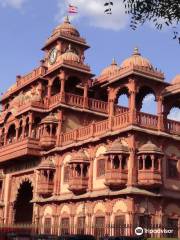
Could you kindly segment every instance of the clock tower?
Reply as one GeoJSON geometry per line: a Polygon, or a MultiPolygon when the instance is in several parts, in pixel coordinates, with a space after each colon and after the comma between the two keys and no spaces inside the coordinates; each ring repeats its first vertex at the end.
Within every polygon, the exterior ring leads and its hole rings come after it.
{"type": "Polygon", "coordinates": [[[68,51],[69,51],[69,44],[71,47],[71,51],[76,54],[79,58],[79,63],[83,63],[85,58],[84,55],[85,50],[89,48],[87,44],[85,39],[81,37],[79,33],[75,27],[70,23],[68,16],[64,18],[64,22],[56,27],[53,31],[51,35],[47,40],[43,48],[42,49],[45,53],[44,61],[44,65],[49,69],[53,68],[53,67],[61,61],[61,56],[68,51]]]}

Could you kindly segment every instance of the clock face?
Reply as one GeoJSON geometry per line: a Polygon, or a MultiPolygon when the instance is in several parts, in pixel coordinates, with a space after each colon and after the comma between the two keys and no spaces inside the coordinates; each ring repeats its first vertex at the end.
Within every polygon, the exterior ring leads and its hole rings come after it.
{"type": "Polygon", "coordinates": [[[49,62],[50,64],[54,64],[56,62],[57,56],[57,50],[58,49],[54,48],[50,51],[49,58],[49,62]]]}

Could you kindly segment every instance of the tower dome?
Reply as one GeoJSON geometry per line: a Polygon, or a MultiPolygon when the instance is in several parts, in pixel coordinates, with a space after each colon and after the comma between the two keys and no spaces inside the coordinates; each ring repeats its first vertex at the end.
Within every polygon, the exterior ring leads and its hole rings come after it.
{"type": "Polygon", "coordinates": [[[68,16],[66,16],[64,20],[64,22],[59,25],[54,29],[53,34],[54,34],[60,31],[61,32],[69,34],[74,36],[79,37],[80,35],[76,28],[70,23],[68,16]]]}
{"type": "Polygon", "coordinates": [[[110,65],[104,69],[102,71],[100,75],[109,75],[117,71],[119,68],[114,58],[112,62],[111,64],[112,65],[110,65]]]}
{"type": "Polygon", "coordinates": [[[178,76],[177,74],[173,80],[172,79],[172,84],[180,84],[180,74],[178,74],[178,76]]]}
{"type": "Polygon", "coordinates": [[[80,59],[78,55],[74,52],[73,51],[71,47],[71,44],[69,44],[68,50],[63,54],[61,55],[61,59],[64,60],[76,62],[80,62],[80,59]]]}
{"type": "Polygon", "coordinates": [[[141,56],[141,54],[139,52],[138,48],[134,48],[134,50],[132,56],[123,61],[121,65],[121,68],[124,68],[134,66],[147,67],[145,68],[153,69],[153,67],[149,60],[141,56]]]}

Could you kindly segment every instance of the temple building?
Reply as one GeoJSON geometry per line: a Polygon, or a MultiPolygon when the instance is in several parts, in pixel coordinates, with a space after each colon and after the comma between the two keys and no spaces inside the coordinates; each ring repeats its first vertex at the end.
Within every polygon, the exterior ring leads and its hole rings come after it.
{"type": "MultiPolygon", "coordinates": [[[[176,76],[170,83],[165,81],[164,74],[159,70],[135,48],[131,56],[118,65],[114,59],[110,65],[103,69],[99,76],[95,76],[85,61],[85,51],[90,48],[86,41],[66,17],[64,22],[55,28],[43,47],[44,57],[37,68],[23,76],[17,75],[15,84],[2,96],[1,101],[2,110],[0,116],[0,224],[19,224],[24,223],[36,225],[41,232],[56,233],[60,234],[76,232],[83,232],[95,234],[131,235],[133,231],[133,226],[151,225],[156,224],[174,226],[180,225],[180,122],[168,119],[168,115],[172,108],[180,107],[180,75],[176,76]],[[158,112],[154,115],[142,112],[143,99],[150,93],[154,95],[158,112]],[[126,95],[128,99],[128,106],[124,108],[118,100],[120,95],[126,95]],[[105,226],[126,226],[123,228],[109,228],[105,226]]],[[[180,236],[180,230],[174,234],[180,236]]]]}

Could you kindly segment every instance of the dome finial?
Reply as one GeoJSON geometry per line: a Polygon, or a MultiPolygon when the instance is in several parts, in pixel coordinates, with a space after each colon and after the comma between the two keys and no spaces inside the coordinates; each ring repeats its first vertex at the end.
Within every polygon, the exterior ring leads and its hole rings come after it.
{"type": "Polygon", "coordinates": [[[69,16],[67,16],[69,15],[65,16],[64,21],[64,23],[70,23],[69,16]]]}
{"type": "Polygon", "coordinates": [[[117,65],[115,58],[113,58],[112,61],[111,65],[117,65]]]}
{"type": "Polygon", "coordinates": [[[139,52],[139,51],[138,47],[135,47],[133,53],[133,55],[141,55],[139,52]]]}

